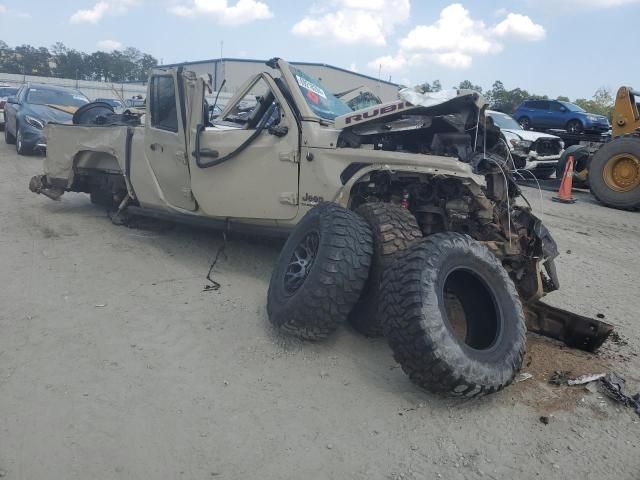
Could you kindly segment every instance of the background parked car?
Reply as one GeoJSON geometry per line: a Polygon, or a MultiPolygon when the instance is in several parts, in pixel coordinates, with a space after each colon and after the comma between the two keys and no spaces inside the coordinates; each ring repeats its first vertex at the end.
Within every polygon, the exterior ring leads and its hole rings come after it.
{"type": "Polygon", "coordinates": [[[14,96],[17,92],[19,87],[13,87],[9,85],[0,84],[0,127],[4,128],[5,120],[4,110],[6,102],[9,96],[14,96]]]}
{"type": "Polygon", "coordinates": [[[72,123],[73,113],[81,106],[89,102],[88,98],[78,90],[48,85],[34,84],[26,84],[21,87],[15,96],[9,97],[5,106],[5,142],[9,144],[15,143],[18,154],[28,154],[35,150],[42,150],[47,147],[43,131],[46,124],[50,122],[63,123],[72,123]]]}
{"type": "Polygon", "coordinates": [[[525,130],[533,129],[563,129],[570,133],[595,132],[608,132],[611,128],[610,122],[605,116],[589,113],[580,107],[572,103],[554,100],[527,100],[518,106],[512,115],[525,130]]]}
{"type": "Polygon", "coordinates": [[[495,111],[488,111],[487,113],[495,125],[499,128],[513,158],[515,169],[531,171],[536,177],[543,179],[548,178],[555,172],[557,164],[561,157],[564,149],[564,143],[559,137],[552,135],[523,129],[521,125],[512,117],[507,114],[495,111]]]}

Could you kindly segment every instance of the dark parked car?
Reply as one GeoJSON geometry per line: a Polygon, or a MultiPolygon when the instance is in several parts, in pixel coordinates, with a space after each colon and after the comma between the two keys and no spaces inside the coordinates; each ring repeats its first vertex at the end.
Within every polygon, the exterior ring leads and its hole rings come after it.
{"type": "Polygon", "coordinates": [[[90,102],[84,94],[77,90],[49,85],[35,84],[26,84],[21,87],[15,96],[9,97],[5,109],[5,142],[9,144],[15,143],[18,154],[27,154],[37,150],[45,150],[46,142],[43,131],[46,124],[50,122],[72,124],[73,113],[81,106],[90,102]]]}
{"type": "Polygon", "coordinates": [[[549,129],[563,129],[570,133],[595,132],[606,132],[610,130],[611,126],[606,116],[589,113],[580,107],[572,103],[554,100],[527,100],[518,106],[512,115],[526,131],[532,128],[549,129]]]}
{"type": "Polygon", "coordinates": [[[9,85],[0,84],[0,127],[4,127],[5,121],[4,110],[6,102],[9,96],[13,96],[18,92],[18,87],[13,87],[9,85]]]}

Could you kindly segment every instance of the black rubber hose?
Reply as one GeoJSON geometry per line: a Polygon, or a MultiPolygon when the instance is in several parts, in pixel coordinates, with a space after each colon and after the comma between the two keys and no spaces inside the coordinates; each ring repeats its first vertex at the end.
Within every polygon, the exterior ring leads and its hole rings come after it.
{"type": "Polygon", "coordinates": [[[209,168],[223,163],[235,157],[247,148],[262,132],[265,128],[269,119],[270,119],[276,106],[275,102],[269,108],[257,126],[255,132],[236,149],[225,156],[221,158],[217,158],[207,162],[201,162],[199,151],[200,149],[200,134],[205,128],[204,124],[198,125],[196,135],[196,144],[194,154],[196,161],[196,165],[200,168],[209,168]]]}

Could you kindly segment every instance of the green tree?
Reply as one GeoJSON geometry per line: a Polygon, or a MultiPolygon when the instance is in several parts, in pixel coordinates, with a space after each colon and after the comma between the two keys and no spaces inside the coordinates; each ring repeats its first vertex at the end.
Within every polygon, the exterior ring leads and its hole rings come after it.
{"type": "Polygon", "coordinates": [[[150,69],[158,65],[157,59],[134,48],[128,48],[111,52],[96,52],[89,54],[70,48],[59,42],[53,45],[50,50],[44,47],[36,48],[29,45],[24,45],[13,48],[9,47],[5,42],[0,40],[0,71],[7,73],[46,76],[86,80],[123,81],[145,80],[150,69]]]}
{"type": "Polygon", "coordinates": [[[439,80],[435,80],[431,83],[427,82],[419,85],[419,89],[424,93],[433,92],[438,92],[442,90],[441,82],[439,80]]]}
{"type": "Polygon", "coordinates": [[[605,116],[611,121],[612,119],[614,104],[615,100],[610,90],[605,87],[600,87],[594,94],[591,99],[576,99],[574,103],[582,108],[587,112],[605,116]]]}
{"type": "Polygon", "coordinates": [[[76,50],[65,47],[62,43],[58,42],[52,46],[51,51],[53,55],[53,60],[54,64],[53,71],[54,76],[62,78],[76,78],[81,80],[85,80],[91,78],[91,70],[87,61],[85,54],[76,50]]]}
{"type": "Polygon", "coordinates": [[[473,90],[478,92],[482,94],[483,90],[481,86],[475,85],[470,81],[469,80],[465,80],[461,82],[457,88],[460,89],[473,90]]]}

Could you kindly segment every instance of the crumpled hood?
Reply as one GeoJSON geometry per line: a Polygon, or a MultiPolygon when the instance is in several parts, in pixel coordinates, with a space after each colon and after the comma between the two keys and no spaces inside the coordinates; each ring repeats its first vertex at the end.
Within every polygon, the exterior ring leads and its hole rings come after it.
{"type": "Polygon", "coordinates": [[[450,90],[439,92],[423,94],[407,88],[399,92],[400,99],[365,108],[339,116],[334,121],[335,128],[343,129],[372,122],[378,122],[382,120],[391,120],[405,114],[435,116],[462,114],[473,114],[477,119],[477,112],[486,107],[487,103],[483,96],[473,90],[450,90]]]}
{"type": "Polygon", "coordinates": [[[513,137],[517,137],[522,140],[531,141],[533,142],[541,138],[553,140],[562,140],[558,137],[553,135],[527,130],[510,129],[506,129],[502,128],[501,131],[508,134],[513,137]]]}
{"type": "Polygon", "coordinates": [[[25,114],[32,116],[46,123],[54,123],[71,124],[73,116],[72,114],[44,105],[28,104],[24,110],[25,114]]]}

